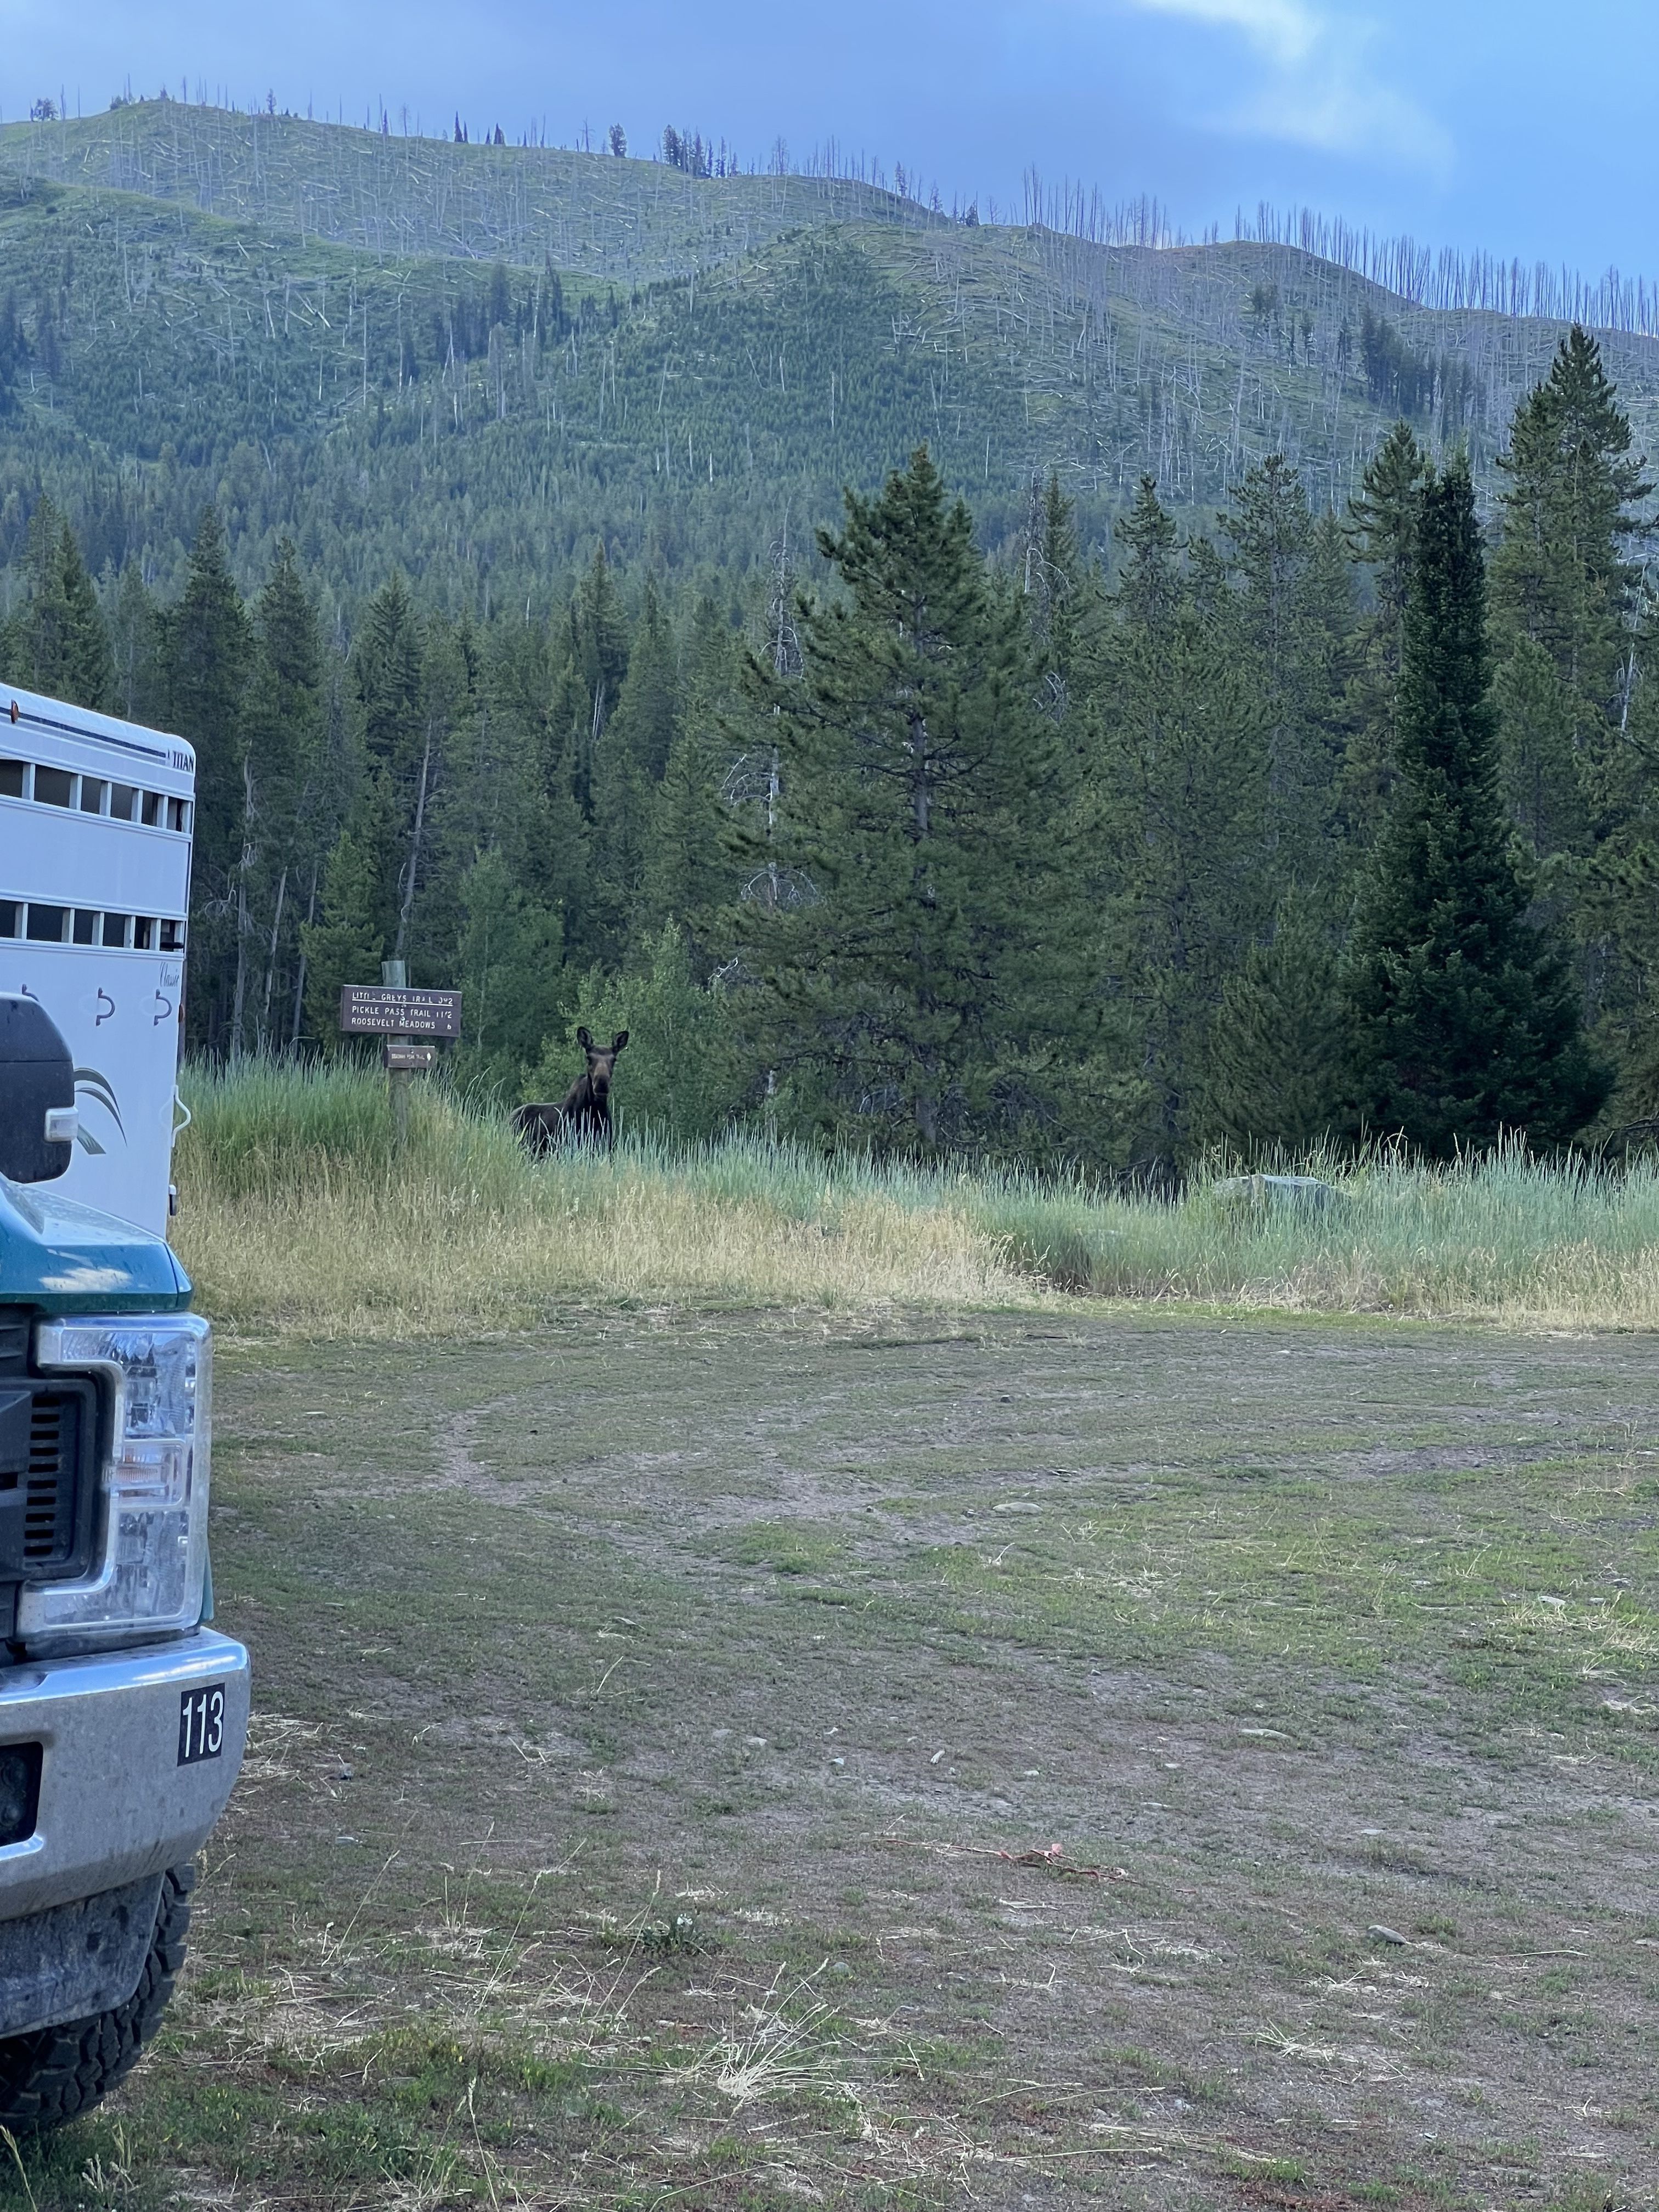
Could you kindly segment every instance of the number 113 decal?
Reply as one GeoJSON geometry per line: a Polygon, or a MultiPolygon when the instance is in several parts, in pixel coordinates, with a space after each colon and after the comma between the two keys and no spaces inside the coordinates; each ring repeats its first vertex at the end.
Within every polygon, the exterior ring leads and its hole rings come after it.
{"type": "Polygon", "coordinates": [[[180,1766],[220,1757],[223,1748],[225,1687],[222,1682],[182,1692],[177,1765],[180,1766]]]}

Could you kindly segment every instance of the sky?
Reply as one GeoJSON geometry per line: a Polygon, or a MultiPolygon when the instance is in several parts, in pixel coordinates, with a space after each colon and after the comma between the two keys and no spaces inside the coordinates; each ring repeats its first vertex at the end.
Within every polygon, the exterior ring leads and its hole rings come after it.
{"type": "Polygon", "coordinates": [[[1659,72],[1659,7],[1651,0],[836,0],[811,9],[763,0],[287,0],[279,9],[261,0],[0,0],[0,116],[13,120],[44,95],[91,113],[122,88],[258,101],[362,122],[367,111],[448,132],[459,112],[475,138],[498,123],[510,139],[532,128],[564,144],[622,123],[633,153],[651,151],[666,123],[697,130],[763,165],[780,137],[797,161],[828,141],[938,184],[945,200],[1018,205],[1026,169],[1098,187],[1108,204],[1153,194],[1189,234],[1232,234],[1237,210],[1299,204],[1388,234],[1601,273],[1659,275],[1659,138],[1650,114],[1659,72]]]}

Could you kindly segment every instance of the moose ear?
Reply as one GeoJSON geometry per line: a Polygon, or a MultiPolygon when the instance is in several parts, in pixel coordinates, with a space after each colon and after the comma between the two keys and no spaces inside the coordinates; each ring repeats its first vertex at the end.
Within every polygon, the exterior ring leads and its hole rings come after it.
{"type": "Polygon", "coordinates": [[[578,1028],[577,1041],[580,1046],[586,1050],[592,1050],[592,1042],[588,1030],[585,1026],[578,1028]]]}
{"type": "Polygon", "coordinates": [[[628,1043],[629,1033],[626,1029],[617,1034],[611,1048],[613,1053],[620,1052],[628,1043]]]}

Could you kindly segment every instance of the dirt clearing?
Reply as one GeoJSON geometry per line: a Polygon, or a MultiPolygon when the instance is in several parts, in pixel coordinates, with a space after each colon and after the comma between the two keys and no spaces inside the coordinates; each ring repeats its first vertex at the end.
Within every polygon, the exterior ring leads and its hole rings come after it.
{"type": "Polygon", "coordinates": [[[1659,1393],[1648,1338],[1528,1339],[1404,1326],[1168,1317],[904,1326],[594,1319],[483,1345],[232,1351],[219,1370],[214,1553],[221,1619],[255,1650],[255,1753],[208,1869],[193,1967],[164,2040],[115,2107],[24,2163],[40,2204],[602,2206],[1651,2207],[1659,2162],[1659,1832],[1653,1778],[1659,1756],[1659,1393]]]}

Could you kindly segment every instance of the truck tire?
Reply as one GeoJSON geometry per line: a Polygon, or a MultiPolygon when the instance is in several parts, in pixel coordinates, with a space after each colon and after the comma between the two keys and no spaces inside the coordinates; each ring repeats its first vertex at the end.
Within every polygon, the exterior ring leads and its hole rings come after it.
{"type": "Polygon", "coordinates": [[[18,2135],[50,2130],[92,2108],[129,2073],[157,2027],[183,1962],[197,1869],[189,1864],[170,1869],[163,1877],[155,1925],[137,1989],[125,2002],[106,2012],[0,2040],[0,2124],[18,2135]]]}

